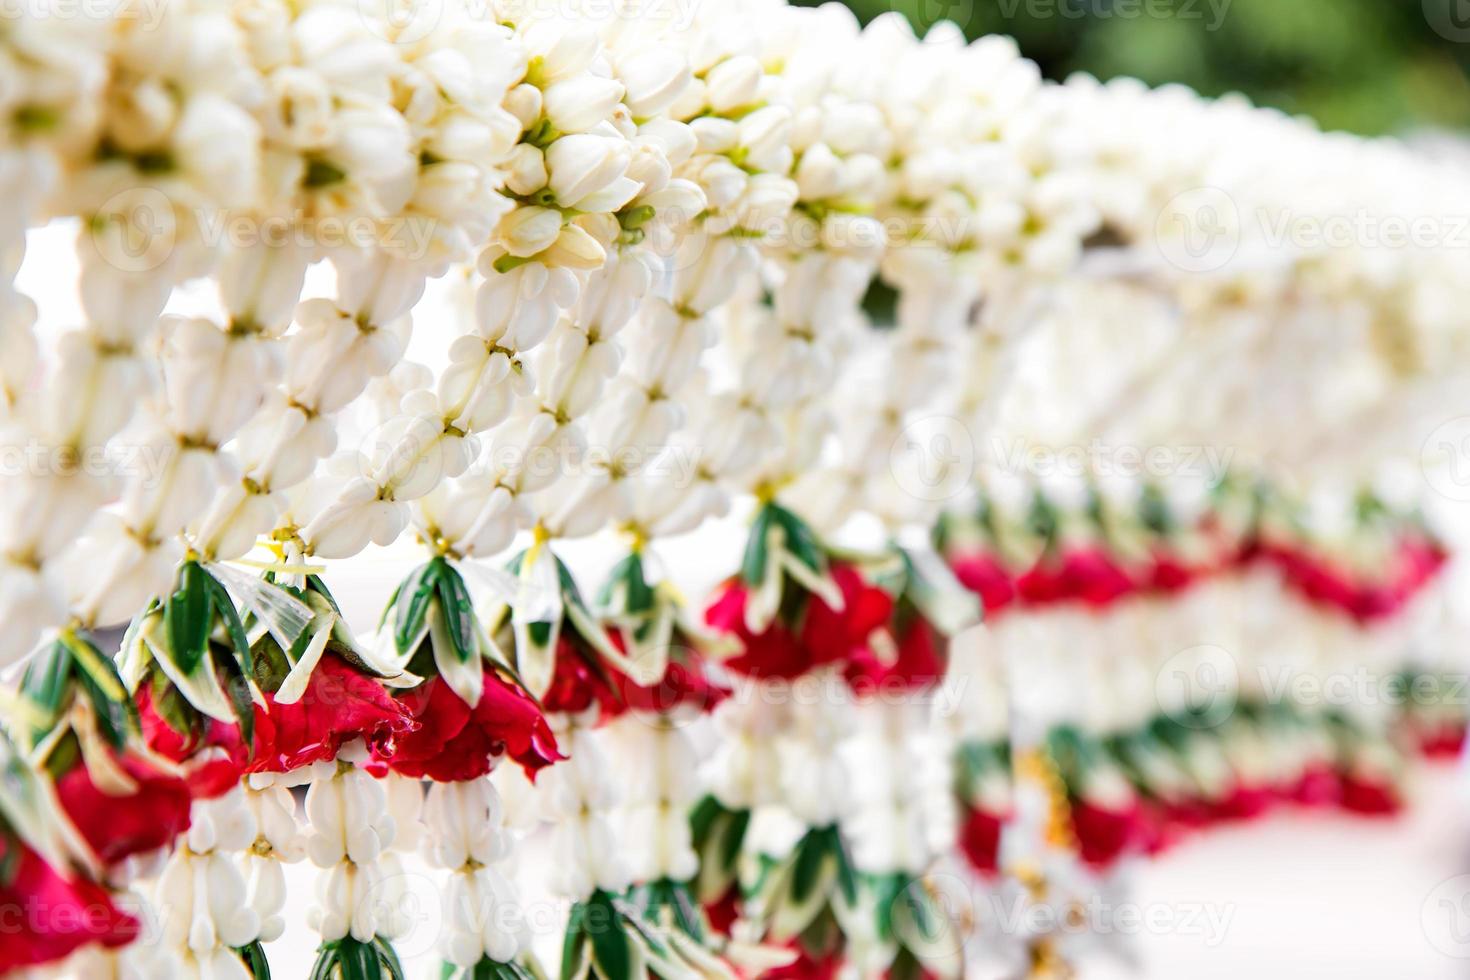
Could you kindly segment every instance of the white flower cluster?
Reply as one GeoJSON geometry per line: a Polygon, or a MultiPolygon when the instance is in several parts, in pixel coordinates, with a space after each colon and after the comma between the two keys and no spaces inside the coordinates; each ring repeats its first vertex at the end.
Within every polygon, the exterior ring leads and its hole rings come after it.
{"type": "Polygon", "coordinates": [[[539,777],[536,792],[542,816],[552,822],[550,850],[553,855],[549,885],[555,895],[576,902],[586,900],[597,888],[612,894],[622,894],[633,881],[627,858],[616,837],[616,821],[623,802],[623,789],[608,755],[608,733],[595,729],[596,707],[579,716],[557,715],[552,720],[558,743],[569,759],[554,766],[539,777]]]}
{"type": "Polygon", "coordinates": [[[305,800],[309,826],[305,838],[306,857],[323,872],[317,877],[316,902],[309,913],[310,923],[327,944],[347,937],[364,944],[401,935],[411,923],[401,895],[406,883],[396,854],[392,851],[398,827],[388,799],[388,781],[374,777],[348,762],[318,763],[332,772],[321,772],[310,783],[305,800]]]}
{"type": "Polygon", "coordinates": [[[687,882],[698,872],[698,859],[692,843],[689,814],[704,790],[692,712],[667,713],[631,712],[614,722],[614,745],[618,760],[623,760],[627,781],[618,839],[627,842],[628,858],[633,881],[639,883],[660,881],[687,882]]]}
{"type": "Polygon", "coordinates": [[[178,971],[167,974],[194,980],[246,980],[250,975],[234,950],[260,938],[263,923],[251,900],[239,863],[240,855],[255,844],[259,830],[244,787],[238,787],[219,799],[195,802],[191,812],[191,825],[154,885],[155,904],[167,911],[160,942],[165,951],[177,957],[178,971]]]}
{"type": "Polygon", "coordinates": [[[504,826],[502,801],[499,793],[487,777],[467,782],[431,784],[424,808],[424,820],[428,833],[422,844],[429,864],[452,871],[444,904],[447,911],[443,947],[445,961],[470,969],[485,958],[501,963],[511,963],[528,948],[529,940],[526,918],[515,914],[518,900],[514,885],[494,866],[505,859],[511,850],[510,831],[504,826]]]}
{"type": "Polygon", "coordinates": [[[1179,85],[1152,90],[1129,78],[1105,83],[1081,75],[1068,81],[1059,124],[1072,132],[1088,159],[1084,181],[1103,218],[1104,238],[1133,250],[1133,264],[1178,292],[1193,317],[1247,306],[1268,312],[1295,305],[1314,305],[1338,311],[1364,309],[1374,321],[1378,356],[1401,376],[1434,371],[1464,350],[1464,337],[1454,317],[1463,286],[1455,270],[1468,233],[1460,219],[1468,200],[1459,168],[1427,159],[1396,141],[1320,132],[1309,120],[1255,107],[1237,97],[1210,101],[1179,85]]]}

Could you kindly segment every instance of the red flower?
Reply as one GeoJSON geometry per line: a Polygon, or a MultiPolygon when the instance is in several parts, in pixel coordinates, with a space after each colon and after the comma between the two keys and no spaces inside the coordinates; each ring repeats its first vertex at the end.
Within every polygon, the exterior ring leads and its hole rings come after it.
{"type": "Polygon", "coordinates": [[[57,780],[56,788],[61,805],[94,852],[105,865],[112,866],[132,855],[146,853],[170,844],[190,826],[191,795],[189,785],[181,778],[164,773],[136,755],[126,754],[114,758],[136,785],[136,792],[125,796],[115,796],[104,793],[96,787],[85,764],[79,763],[57,780]]]}
{"type": "Polygon", "coordinates": [[[854,654],[846,669],[847,684],[860,696],[881,693],[913,692],[928,689],[939,683],[945,675],[943,642],[931,624],[915,616],[898,640],[897,656],[892,663],[883,663],[875,653],[865,647],[854,654]]]}
{"type": "Polygon", "coordinates": [[[1403,802],[1397,787],[1390,781],[1374,781],[1355,776],[1343,776],[1342,781],[1342,806],[1349,811],[1361,814],[1378,816],[1396,814],[1402,808],[1403,802]]]}
{"type": "Polygon", "coordinates": [[[1208,804],[1200,800],[1181,797],[1162,802],[1161,807],[1163,816],[1169,827],[1176,830],[1200,828],[1211,822],[1211,815],[1208,804]]]}
{"type": "Polygon", "coordinates": [[[761,974],[761,980],[835,980],[844,962],[841,946],[829,952],[816,953],[810,952],[798,938],[792,940],[790,945],[798,951],[799,955],[790,963],[768,970],[761,974]]]}
{"type": "Polygon", "coordinates": [[[1149,835],[1143,812],[1135,803],[1122,809],[1104,808],[1079,799],[1072,802],[1071,812],[1073,825],[1082,858],[1087,862],[1099,867],[1110,865],[1125,854],[1141,850],[1149,835]]]}
{"type": "Polygon", "coordinates": [[[958,580],[979,597],[987,617],[991,617],[1013,603],[1017,597],[1016,586],[1009,572],[999,560],[988,554],[982,552],[951,558],[951,567],[958,580]]]}
{"type": "Polygon", "coordinates": [[[707,923],[716,934],[728,936],[741,911],[740,886],[732,884],[719,899],[704,906],[707,923]]]}
{"type": "Polygon", "coordinates": [[[762,634],[752,634],[746,626],[745,611],[749,595],[748,589],[737,580],[731,580],[706,611],[706,622],[712,628],[722,633],[735,635],[742,643],[743,653],[725,662],[731,670],[753,677],[795,677],[810,669],[810,661],[790,631],[780,621],[772,622],[762,634]]]}
{"type": "Polygon", "coordinates": [[[750,592],[737,580],[731,580],[705,613],[707,623],[717,631],[736,634],[744,646],[744,653],[727,661],[729,669],[748,676],[794,678],[821,666],[845,661],[866,647],[869,635],[888,621],[892,611],[892,598],[883,590],[868,584],[853,566],[834,562],[829,572],[844,596],[843,609],[834,610],[815,594],[810,595],[795,633],[778,620],[759,635],[749,633],[744,616],[750,592]]]}
{"type": "Polygon", "coordinates": [[[1267,559],[1278,566],[1287,582],[1310,601],[1355,615],[1362,596],[1348,572],[1324,559],[1282,546],[1262,550],[1267,559]]]}
{"type": "Polygon", "coordinates": [[[59,961],[84,946],[97,942],[111,949],[133,942],[141,932],[139,921],[117,908],[104,888],[83,879],[71,880],[54,871],[33,851],[0,834],[0,858],[6,857],[9,848],[19,846],[19,855],[10,880],[0,879],[0,975],[18,969],[59,961]]]}
{"type": "Polygon", "coordinates": [[[870,635],[889,621],[893,608],[893,599],[886,591],[867,583],[859,572],[850,565],[834,563],[829,572],[843,595],[844,605],[841,611],[836,611],[815,596],[808,604],[800,637],[802,646],[809,651],[813,667],[845,661],[858,651],[865,650],[870,635]]]}
{"type": "Polygon", "coordinates": [[[195,798],[210,799],[224,794],[236,786],[245,771],[249,753],[240,736],[238,726],[205,717],[200,718],[195,731],[178,732],[158,712],[152,700],[151,685],[144,684],[138,691],[136,698],[144,740],[151,749],[166,758],[183,765],[189,789],[195,798]]]}
{"type": "MultiPolygon", "coordinates": [[[[614,680],[624,709],[648,712],[666,712],[678,708],[694,708],[703,713],[709,712],[731,693],[730,689],[712,680],[705,660],[696,654],[686,653],[679,659],[670,659],[661,682],[650,686],[637,685],[624,673],[614,671],[614,680]]],[[[621,639],[615,637],[614,642],[621,648],[621,639]]]]}
{"type": "Polygon", "coordinates": [[[247,772],[289,772],[318,762],[334,760],[342,745],[362,737],[374,754],[391,755],[394,741],[418,727],[409,708],[393,698],[378,681],[329,653],[316,664],[302,697],[292,704],[279,704],[270,693],[264,696],[268,707],[255,709],[255,751],[247,772]]]}
{"type": "Polygon", "coordinates": [[[1204,575],[1207,570],[1187,563],[1166,549],[1156,548],[1148,565],[1142,586],[1146,590],[1167,594],[1173,594],[1185,590],[1204,575]]]}
{"type": "Polygon", "coordinates": [[[612,684],[574,644],[564,633],[558,639],[552,681],[541,703],[547,713],[579,714],[595,704],[599,706],[599,721],[608,721],[622,713],[624,706],[612,684]]]}
{"type": "Polygon", "coordinates": [[[1316,763],[1308,765],[1293,785],[1287,788],[1286,796],[1294,802],[1309,806],[1320,806],[1339,803],[1342,793],[1342,787],[1339,779],[1332,767],[1324,763],[1316,763]]]}
{"type": "Polygon", "coordinates": [[[1130,577],[1101,550],[1089,548],[1069,551],[1058,560],[1045,557],[1032,568],[1018,578],[1016,584],[1018,594],[1027,604],[1038,605],[1066,601],[1080,601],[1094,608],[1102,608],[1134,590],[1134,585],[1130,577]]]}
{"type": "Polygon", "coordinates": [[[1000,840],[1006,817],[980,808],[967,808],[959,839],[959,847],[971,865],[982,874],[993,875],[999,871],[999,852],[1000,840]]]}
{"type": "Polygon", "coordinates": [[[1459,757],[1463,751],[1466,739],[1466,728],[1461,722],[1447,722],[1434,727],[1426,727],[1418,734],[1420,750],[1427,758],[1450,759],[1459,757]]]}
{"type": "Polygon", "coordinates": [[[1251,820],[1259,818],[1269,809],[1273,801],[1272,794],[1267,787],[1237,783],[1228,794],[1214,803],[1214,815],[1220,820],[1251,820]]]}
{"type": "Polygon", "coordinates": [[[535,701],[517,686],[507,682],[494,669],[484,669],[484,688],[477,706],[470,708],[437,675],[399,698],[420,726],[399,738],[387,755],[388,745],[377,746],[377,758],[402,775],[444,782],[470,781],[488,773],[498,758],[507,754],[533,776],[537,770],[562,758],[551,730],[535,701]]]}
{"type": "Polygon", "coordinates": [[[1142,839],[1143,850],[1151,856],[1166,852],[1181,840],[1186,834],[1186,828],[1172,820],[1170,809],[1157,800],[1141,799],[1139,803],[1141,820],[1143,828],[1142,839]]]}

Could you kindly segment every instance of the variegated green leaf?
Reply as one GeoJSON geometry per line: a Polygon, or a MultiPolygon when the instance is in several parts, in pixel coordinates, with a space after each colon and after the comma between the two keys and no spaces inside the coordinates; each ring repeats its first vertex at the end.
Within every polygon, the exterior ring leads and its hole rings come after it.
{"type": "Polygon", "coordinates": [[[174,658],[181,672],[185,674],[193,673],[204,660],[209,636],[211,604],[205,585],[206,574],[197,562],[187,562],[180,568],[175,589],[166,599],[164,607],[164,620],[167,626],[169,655],[174,658]]]}
{"type": "Polygon", "coordinates": [[[431,562],[417,568],[400,587],[395,597],[394,608],[395,623],[394,636],[396,649],[400,656],[406,656],[412,652],[414,643],[420,638],[429,606],[437,590],[437,570],[439,566],[431,562]]]}

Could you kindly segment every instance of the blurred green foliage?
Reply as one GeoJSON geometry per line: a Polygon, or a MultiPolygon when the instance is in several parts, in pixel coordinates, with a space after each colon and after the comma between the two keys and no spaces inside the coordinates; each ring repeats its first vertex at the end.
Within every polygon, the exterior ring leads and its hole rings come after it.
{"type": "Polygon", "coordinates": [[[844,0],[864,22],[891,9],[904,13],[920,31],[939,20],[954,20],[972,37],[987,33],[1010,34],[1052,79],[1083,70],[1104,79],[1129,74],[1154,85],[1177,81],[1211,96],[1239,90],[1259,103],[1314,117],[1325,127],[1374,134],[1428,127],[1470,128],[1470,0],[844,0]]]}

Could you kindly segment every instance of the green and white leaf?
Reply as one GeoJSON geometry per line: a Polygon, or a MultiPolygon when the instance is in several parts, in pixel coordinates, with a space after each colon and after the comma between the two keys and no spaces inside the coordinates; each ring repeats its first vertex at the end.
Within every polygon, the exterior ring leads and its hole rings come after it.
{"type": "Polygon", "coordinates": [[[211,562],[203,566],[208,572],[227,592],[237,609],[263,623],[283,651],[292,648],[314,618],[313,609],[279,586],[225,563],[211,562]]]}
{"type": "Polygon", "coordinates": [[[441,678],[459,698],[472,707],[477,705],[483,692],[484,683],[482,661],[477,657],[462,658],[446,619],[442,604],[437,601],[430,603],[426,616],[429,632],[429,638],[436,670],[441,678]]]}
{"type": "Polygon", "coordinates": [[[301,657],[294,664],[274,696],[277,704],[294,704],[304,695],[313,672],[332,638],[333,621],[325,620],[319,615],[310,628],[309,638],[301,657]]]}
{"type": "Polygon", "coordinates": [[[163,615],[146,617],[140,628],[139,639],[159,668],[178,689],[194,708],[207,716],[226,723],[234,723],[236,719],[231,700],[221,685],[211,658],[205,657],[190,670],[186,671],[176,662],[169,646],[168,632],[163,626],[163,615]]]}

